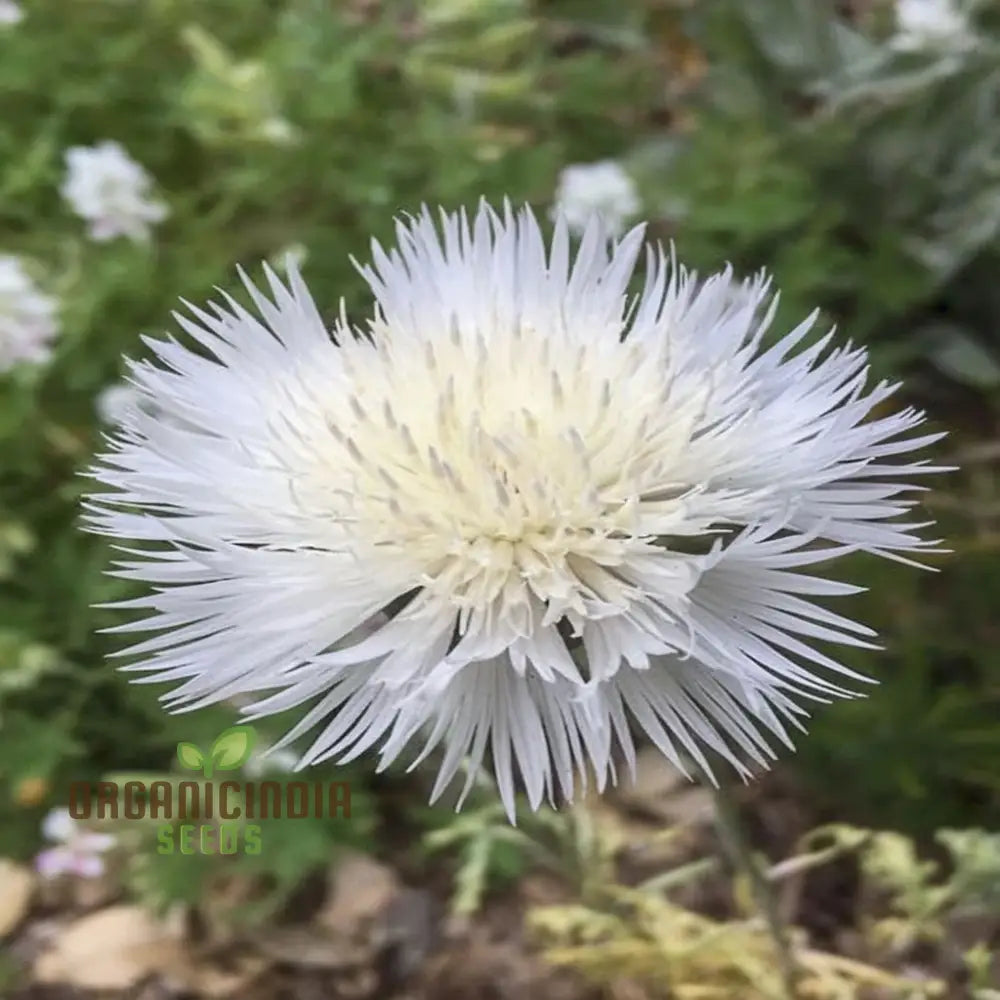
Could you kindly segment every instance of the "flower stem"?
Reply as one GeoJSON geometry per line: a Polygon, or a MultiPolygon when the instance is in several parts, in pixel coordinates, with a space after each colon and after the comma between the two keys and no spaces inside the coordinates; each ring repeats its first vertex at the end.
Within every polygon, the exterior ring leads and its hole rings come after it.
{"type": "Polygon", "coordinates": [[[787,930],[781,918],[774,888],[766,871],[752,851],[746,837],[732,789],[724,780],[708,781],[713,793],[716,824],[725,849],[734,868],[748,877],[758,909],[765,920],[777,956],[785,1000],[793,1000],[797,997],[795,957],[787,930]]]}

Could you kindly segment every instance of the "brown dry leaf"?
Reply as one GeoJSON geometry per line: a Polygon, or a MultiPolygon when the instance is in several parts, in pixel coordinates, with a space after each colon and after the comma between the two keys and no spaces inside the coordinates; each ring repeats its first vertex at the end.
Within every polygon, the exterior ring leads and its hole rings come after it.
{"type": "Polygon", "coordinates": [[[68,925],[52,946],[39,956],[34,967],[35,978],[44,983],[65,983],[82,988],[100,990],[127,989],[152,973],[163,972],[186,962],[185,949],[176,934],[139,906],[117,905],[87,915],[68,925]]]}
{"type": "Polygon", "coordinates": [[[316,928],[287,927],[283,928],[271,928],[253,942],[269,958],[285,964],[317,969],[346,969],[363,965],[371,958],[370,950],[362,945],[357,945],[345,940],[338,940],[316,928]]]}
{"type": "Polygon", "coordinates": [[[649,746],[641,749],[637,754],[634,783],[627,779],[615,790],[614,796],[622,805],[658,819],[664,819],[664,811],[670,798],[687,785],[684,775],[655,747],[649,746]]]}
{"type": "Polygon", "coordinates": [[[527,875],[518,882],[518,893],[528,907],[551,905],[567,901],[567,889],[564,881],[551,874],[543,872],[535,872],[527,875]]]}
{"type": "Polygon", "coordinates": [[[215,946],[223,946],[240,938],[244,932],[240,925],[239,915],[246,906],[259,900],[262,895],[262,886],[258,877],[226,871],[210,878],[207,883],[197,906],[197,912],[201,922],[203,943],[209,943],[215,946]]]}
{"type": "Polygon", "coordinates": [[[427,890],[407,888],[396,894],[383,914],[373,936],[374,942],[387,958],[385,968],[395,981],[406,979],[420,967],[439,941],[442,929],[437,903],[433,895],[427,890]]]}
{"type": "Polygon", "coordinates": [[[707,825],[711,823],[715,814],[715,805],[711,790],[703,786],[693,785],[670,797],[664,804],[664,818],[679,826],[692,826],[707,825]]]}
{"type": "Polygon", "coordinates": [[[73,879],[65,888],[66,895],[70,897],[72,908],[78,911],[90,911],[110,904],[120,893],[120,877],[110,864],[103,874],[97,877],[73,879]]]}
{"type": "Polygon", "coordinates": [[[494,997],[498,1000],[597,1000],[599,994],[584,987],[572,973],[550,968],[524,946],[523,941],[497,928],[487,928],[482,919],[466,937],[431,957],[420,972],[418,995],[423,996],[453,998],[457,1000],[481,1000],[485,997],[494,997]]]}
{"type": "Polygon", "coordinates": [[[381,941],[377,932],[392,903],[400,894],[402,887],[393,871],[364,854],[350,852],[343,855],[328,873],[328,898],[309,927],[270,928],[255,940],[255,945],[268,957],[286,964],[308,968],[344,971],[369,967],[381,941]]]}
{"type": "Polygon", "coordinates": [[[203,962],[193,966],[171,970],[171,977],[200,998],[211,1000],[220,1000],[237,995],[243,995],[246,991],[268,966],[268,962],[259,956],[246,955],[239,958],[231,968],[223,968],[203,962]]]}
{"type": "Polygon", "coordinates": [[[8,859],[0,859],[0,938],[4,937],[16,928],[27,913],[35,884],[35,876],[31,870],[8,859]]]}
{"type": "Polygon", "coordinates": [[[358,936],[359,931],[363,932],[386,911],[392,899],[402,889],[397,877],[391,869],[363,854],[350,853],[342,856],[330,874],[330,897],[316,917],[316,922],[324,929],[338,936],[349,938],[358,936]]]}

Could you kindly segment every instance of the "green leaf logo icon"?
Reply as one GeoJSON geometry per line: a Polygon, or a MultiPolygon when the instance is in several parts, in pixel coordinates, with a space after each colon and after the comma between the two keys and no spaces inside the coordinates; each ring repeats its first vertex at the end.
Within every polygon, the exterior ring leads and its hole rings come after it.
{"type": "Polygon", "coordinates": [[[212,744],[210,753],[206,756],[198,746],[190,742],[180,742],[177,747],[177,756],[182,767],[189,770],[202,771],[205,778],[211,778],[214,770],[234,770],[239,768],[249,757],[257,736],[251,726],[233,726],[219,735],[212,744]]]}
{"type": "Polygon", "coordinates": [[[177,754],[180,765],[186,769],[198,771],[202,769],[205,763],[205,758],[199,747],[190,742],[180,742],[177,747],[177,754]]]}
{"type": "Polygon", "coordinates": [[[206,773],[209,777],[209,770],[213,767],[219,770],[234,770],[239,768],[250,756],[255,740],[255,732],[250,726],[235,726],[226,730],[216,738],[211,749],[211,761],[206,773]]]}

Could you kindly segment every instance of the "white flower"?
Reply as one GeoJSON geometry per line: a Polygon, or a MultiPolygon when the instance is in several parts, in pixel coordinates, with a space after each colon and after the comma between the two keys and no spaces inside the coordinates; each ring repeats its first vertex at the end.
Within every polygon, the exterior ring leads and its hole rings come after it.
{"type": "Polygon", "coordinates": [[[66,151],[67,176],[61,188],[61,194],[80,217],[88,221],[90,236],[97,241],[106,241],[125,235],[134,241],[142,241],[149,238],[150,227],[166,218],[168,210],[164,204],[148,198],[152,180],[144,169],[130,157],[119,143],[105,140],[92,147],[73,147],[66,151]]]}
{"type": "Polygon", "coordinates": [[[104,422],[110,424],[118,424],[123,422],[131,410],[141,404],[142,396],[138,389],[126,383],[119,383],[105,387],[98,395],[95,404],[99,418],[104,422]]]}
{"type": "Polygon", "coordinates": [[[261,321],[231,299],[177,320],[199,349],[170,340],[152,343],[157,360],[134,365],[132,376],[184,430],[134,410],[93,475],[112,490],[90,500],[89,528],[131,542],[116,572],[151,584],[153,592],[126,605],[152,612],[121,630],[160,633],[131,649],[135,669],[178,685],[164,698],[173,709],[192,709],[252,692],[260,699],[243,710],[255,719],[319,699],[280,745],[323,723],[300,767],[330,758],[344,762],[378,745],[384,768],[422,733],[418,762],[443,743],[436,796],[469,757],[473,775],[489,748],[503,803],[513,816],[516,771],[532,805],[573,791],[590,766],[604,787],[616,744],[634,762],[630,718],[676,765],[712,746],[742,772],[773,757],[766,736],[786,741],[810,702],[849,694],[823,674],[857,677],[809,643],[813,638],[869,647],[873,632],[812,602],[857,588],[797,571],[850,551],[912,554],[931,547],[905,522],[907,479],[933,467],[894,459],[939,437],[903,437],[923,420],[912,408],[865,421],[897,388],[883,382],[866,391],[867,352],[850,344],[830,350],[831,334],[798,351],[814,324],[811,316],[768,349],[762,343],[775,308],[765,278],[739,284],[728,269],[702,282],[650,248],[643,292],[632,302],[626,292],[644,243],[641,227],[610,246],[593,219],[574,258],[562,216],[549,248],[531,212],[495,214],[484,205],[474,217],[443,215],[441,235],[429,214],[398,225],[396,250],[373,245],[374,263],[361,269],[378,303],[365,332],[338,321],[330,336],[297,271],[286,288],[268,267],[272,301],[245,279],[261,321]],[[384,610],[391,619],[363,639],[354,630],[384,610]]]}
{"type": "Polygon", "coordinates": [[[298,133],[292,124],[280,116],[276,115],[267,117],[260,125],[260,137],[264,140],[278,146],[286,146],[294,143],[298,137],[298,133]]]}
{"type": "Polygon", "coordinates": [[[243,768],[248,777],[258,780],[268,774],[293,772],[298,762],[298,755],[288,749],[278,748],[267,748],[255,747],[243,768]]]}
{"type": "Polygon", "coordinates": [[[954,0],[896,0],[896,21],[897,31],[892,41],[894,46],[900,50],[909,51],[940,47],[965,46],[972,38],[967,17],[954,0]]]}
{"type": "Polygon", "coordinates": [[[300,270],[309,258],[308,248],[304,244],[294,243],[284,247],[269,258],[267,262],[281,272],[287,273],[290,267],[300,270]]]}
{"type": "Polygon", "coordinates": [[[8,370],[19,362],[25,361],[37,363],[47,360],[51,353],[51,342],[58,334],[57,301],[42,293],[27,273],[20,259],[7,255],[0,255],[0,372],[8,370]]]}
{"type": "Polygon", "coordinates": [[[620,235],[628,221],[638,213],[641,206],[633,180],[617,161],[607,160],[594,163],[568,166],[561,171],[555,198],[554,216],[563,215],[571,231],[578,234],[582,233],[593,215],[598,214],[602,217],[606,228],[614,235],[620,235]]]}
{"type": "Polygon", "coordinates": [[[0,27],[14,25],[23,20],[24,16],[24,12],[15,0],[0,0],[0,27]]]}
{"type": "Polygon", "coordinates": [[[80,877],[98,877],[104,872],[103,856],[116,842],[114,835],[91,832],[82,828],[66,809],[56,809],[49,812],[43,822],[42,831],[45,838],[60,845],[43,851],[36,857],[35,863],[37,871],[44,877],[50,878],[63,874],[74,874],[80,877]]]}

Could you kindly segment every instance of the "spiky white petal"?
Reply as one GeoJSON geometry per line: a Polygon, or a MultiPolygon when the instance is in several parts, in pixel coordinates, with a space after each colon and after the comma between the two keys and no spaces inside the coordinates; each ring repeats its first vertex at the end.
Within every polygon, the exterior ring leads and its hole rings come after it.
{"type": "Polygon", "coordinates": [[[233,300],[176,318],[199,350],[172,340],[148,342],[157,360],[132,365],[131,378],[154,405],[131,407],[94,475],[113,490],[91,500],[90,527],[131,543],[115,572],[152,585],[153,593],[125,604],[151,614],[118,630],[158,632],[128,651],[149,681],[171,681],[170,706],[183,710],[257,692],[252,718],[312,704],[285,742],[323,726],[300,764],[349,759],[376,748],[384,767],[414,744],[421,759],[442,748],[437,794],[465,760],[491,756],[503,800],[512,816],[517,775],[533,808],[544,798],[569,798],[589,769],[600,786],[613,777],[616,753],[633,760],[631,721],[677,763],[709,764],[703,749],[711,746],[741,772],[772,759],[769,737],[788,743],[809,702],[844,696],[855,675],[813,646],[817,640],[870,646],[871,631],[814,603],[855,589],[799,570],[856,549],[904,558],[928,547],[904,521],[910,477],[936,468],[895,458],[936,438],[905,436],[923,421],[913,409],[873,418],[896,386],[867,387],[864,349],[830,346],[829,336],[801,349],[816,319],[765,345],[775,305],[765,277],[738,284],[728,270],[701,282],[656,248],[647,249],[644,287],[635,299],[627,293],[644,241],[641,227],[611,244],[593,218],[575,255],[562,217],[548,247],[531,212],[497,214],[485,206],[470,221],[464,213],[401,221],[392,251],[373,243],[371,264],[360,268],[377,301],[365,332],[338,320],[330,336],[294,266],[287,287],[267,268],[271,298],[245,280],[260,320],[233,300]]]}

